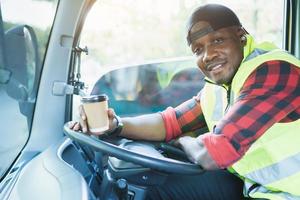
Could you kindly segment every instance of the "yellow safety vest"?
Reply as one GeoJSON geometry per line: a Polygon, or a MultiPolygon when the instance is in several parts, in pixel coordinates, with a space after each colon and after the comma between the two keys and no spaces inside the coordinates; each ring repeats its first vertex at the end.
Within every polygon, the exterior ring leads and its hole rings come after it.
{"type": "MultiPolygon", "coordinates": [[[[293,199],[300,199],[300,119],[297,120],[289,123],[276,123],[265,132],[259,139],[254,142],[243,157],[231,166],[230,171],[233,169],[239,176],[243,177],[245,183],[244,194],[254,198],[265,198],[274,200],[293,199]]],[[[288,62],[296,66],[300,67],[300,62],[298,59],[284,51],[276,48],[269,43],[255,44],[251,36],[247,36],[247,44],[244,49],[244,59],[242,63],[234,77],[230,87],[223,86],[207,83],[203,89],[201,99],[201,105],[209,130],[212,131],[217,122],[224,116],[226,112],[235,101],[239,94],[241,88],[246,80],[253,71],[264,62],[272,60],[280,60],[288,62]]]]}

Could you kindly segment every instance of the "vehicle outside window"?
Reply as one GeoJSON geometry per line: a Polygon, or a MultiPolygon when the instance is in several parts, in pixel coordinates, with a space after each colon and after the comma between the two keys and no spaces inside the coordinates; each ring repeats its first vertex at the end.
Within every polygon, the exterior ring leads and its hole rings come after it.
{"type": "Polygon", "coordinates": [[[0,117],[1,121],[0,142],[0,179],[18,155],[26,143],[30,135],[30,131],[32,122],[37,93],[38,85],[42,69],[41,68],[46,51],[47,44],[50,34],[55,14],[57,4],[57,0],[50,0],[46,1],[38,0],[28,0],[24,1],[14,0],[1,0],[0,5],[0,100],[0,117]]]}
{"type": "MultiPolygon", "coordinates": [[[[247,31],[256,38],[258,42],[266,40],[272,41],[278,46],[284,47],[299,56],[299,48],[288,48],[287,41],[298,44],[299,2],[279,0],[254,0],[250,1],[224,0],[104,0],[0,0],[0,147],[0,199],[41,199],[45,200],[62,199],[80,200],[85,199],[118,199],[120,194],[125,198],[126,191],[122,185],[128,185],[128,199],[142,200],[149,185],[164,184],[164,179],[171,174],[181,174],[190,173],[191,168],[178,167],[179,161],[189,162],[184,153],[168,143],[129,140],[121,137],[91,136],[70,129],[69,121],[74,120],[78,121],[78,107],[80,103],[81,85],[85,84],[85,92],[93,94],[106,93],[109,97],[109,106],[115,109],[116,113],[121,116],[131,116],[162,111],[169,106],[173,107],[198,94],[204,83],[204,77],[198,68],[186,41],[186,21],[193,9],[205,3],[220,3],[228,6],[236,12],[247,31]],[[164,164],[163,168],[155,166],[161,164],[160,159],[167,161],[174,158],[174,165],[164,164]],[[283,17],[292,15],[296,23],[283,17]],[[284,20],[291,22],[284,24],[284,20]]],[[[199,174],[199,166],[192,164],[199,174]]]]}
{"type": "MultiPolygon", "coordinates": [[[[169,106],[174,106],[196,95],[201,89],[204,83],[204,77],[196,65],[185,39],[187,18],[194,8],[209,1],[188,0],[174,0],[158,1],[154,0],[136,1],[130,0],[124,1],[104,0],[96,2],[89,14],[82,32],[81,41],[81,48],[86,46],[89,50],[88,56],[82,54],[81,71],[81,77],[88,87],[88,93],[94,94],[105,93],[110,97],[110,106],[120,115],[133,115],[149,113],[160,111],[169,106]]],[[[277,46],[282,47],[283,35],[283,15],[284,1],[277,0],[270,4],[266,0],[244,1],[233,0],[229,1],[221,0],[208,2],[226,4],[236,12],[247,31],[260,41],[265,40],[273,41],[277,46]]],[[[74,97],[74,110],[75,116],[79,102],[78,97],[74,97]]]]}

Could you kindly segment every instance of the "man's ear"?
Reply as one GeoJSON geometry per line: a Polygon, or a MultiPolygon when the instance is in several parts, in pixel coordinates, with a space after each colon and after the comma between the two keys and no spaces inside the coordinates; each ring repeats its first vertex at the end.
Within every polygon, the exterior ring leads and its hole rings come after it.
{"type": "Polygon", "coordinates": [[[247,42],[247,39],[245,35],[242,35],[240,38],[242,44],[245,46],[247,42]]]}
{"type": "Polygon", "coordinates": [[[237,34],[240,39],[240,41],[243,45],[244,47],[246,45],[247,41],[246,34],[247,34],[244,28],[240,27],[237,29],[237,34]]]}

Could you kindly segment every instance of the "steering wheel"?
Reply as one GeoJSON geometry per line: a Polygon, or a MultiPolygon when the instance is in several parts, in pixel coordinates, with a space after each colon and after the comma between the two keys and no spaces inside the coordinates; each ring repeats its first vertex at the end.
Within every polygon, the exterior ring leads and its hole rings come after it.
{"type": "MultiPolygon", "coordinates": [[[[100,139],[83,133],[71,130],[68,126],[68,122],[64,126],[64,132],[67,136],[73,140],[91,147],[95,150],[105,153],[110,156],[112,156],[122,160],[130,162],[149,168],[168,173],[173,173],[185,175],[192,175],[199,174],[204,172],[203,168],[198,165],[189,162],[174,160],[176,159],[169,158],[162,156],[155,156],[148,155],[142,152],[138,152],[126,149],[121,145],[117,145],[104,139],[100,139]]],[[[179,148],[177,152],[175,147],[169,146],[165,142],[162,148],[166,151],[171,151],[171,153],[176,154],[176,152],[181,155],[179,148]]],[[[177,156],[183,156],[179,155],[177,156]]]]}

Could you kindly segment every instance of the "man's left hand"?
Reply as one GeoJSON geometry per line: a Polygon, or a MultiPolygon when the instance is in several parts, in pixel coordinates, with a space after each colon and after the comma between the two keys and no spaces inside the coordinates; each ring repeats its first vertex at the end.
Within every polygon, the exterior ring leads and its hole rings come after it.
{"type": "Polygon", "coordinates": [[[176,143],[181,147],[188,157],[190,161],[201,166],[205,169],[210,170],[218,169],[219,168],[208,152],[202,140],[200,135],[199,137],[195,138],[188,136],[184,136],[179,138],[176,143]]]}

